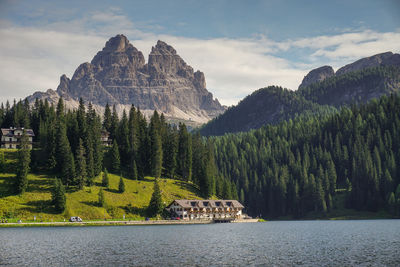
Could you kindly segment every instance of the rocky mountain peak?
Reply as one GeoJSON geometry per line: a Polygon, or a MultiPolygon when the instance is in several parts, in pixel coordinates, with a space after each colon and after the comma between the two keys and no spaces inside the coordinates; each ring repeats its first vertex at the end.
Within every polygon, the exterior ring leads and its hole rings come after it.
{"type": "Polygon", "coordinates": [[[154,47],[152,47],[152,49],[151,53],[153,54],[170,55],[176,55],[177,53],[175,49],[171,46],[164,42],[160,40],[158,40],[156,46],[154,47]]]}
{"type": "Polygon", "coordinates": [[[109,67],[115,64],[121,66],[131,66],[136,69],[143,67],[145,63],[144,57],[141,51],[134,47],[124,35],[120,34],[114,37],[110,38],[106,43],[105,47],[100,51],[96,55],[90,63],[94,65],[101,68],[105,67],[109,67]]]}
{"type": "Polygon", "coordinates": [[[391,52],[384,52],[386,53],[382,53],[374,55],[370,57],[363,58],[345,66],[337,70],[336,75],[341,75],[350,72],[359,70],[370,67],[386,66],[397,65],[395,66],[400,66],[400,54],[394,54],[391,52]]]}
{"type": "Polygon", "coordinates": [[[61,76],[57,90],[46,93],[36,93],[28,98],[29,102],[34,102],[35,98],[50,99],[54,102],[56,97],[62,96],[66,100],[66,105],[72,108],[76,108],[80,97],[86,102],[90,102],[101,113],[107,103],[111,105],[115,104],[119,110],[129,109],[132,104],[147,114],[151,114],[155,110],[164,113],[166,117],[175,120],[183,120],[190,123],[203,123],[222,113],[225,109],[206,88],[205,74],[200,71],[194,72],[192,67],[187,64],[177,53],[173,47],[160,40],[152,48],[147,65],[142,53],[132,45],[124,35],[120,34],[109,39],[102,50],[97,53],[90,63],[83,63],[75,71],[72,79],[68,79],[65,75],[61,76]]]}
{"type": "Polygon", "coordinates": [[[313,83],[318,82],[320,82],[326,79],[327,78],[334,76],[334,71],[332,67],[330,66],[323,66],[316,69],[312,70],[304,77],[302,82],[299,87],[299,88],[306,87],[313,83]]]}

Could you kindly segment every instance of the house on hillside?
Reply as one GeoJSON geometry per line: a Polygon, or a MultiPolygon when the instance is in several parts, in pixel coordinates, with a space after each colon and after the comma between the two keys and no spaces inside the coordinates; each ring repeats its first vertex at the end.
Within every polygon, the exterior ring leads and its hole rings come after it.
{"type": "Polygon", "coordinates": [[[170,204],[166,208],[169,212],[184,220],[201,219],[207,219],[211,220],[216,219],[238,219],[242,217],[242,211],[244,207],[239,201],[235,200],[175,200],[170,204]]]}
{"type": "Polygon", "coordinates": [[[29,146],[30,150],[32,148],[33,138],[35,135],[32,129],[17,128],[11,127],[9,128],[1,128],[1,148],[15,149],[20,147],[21,138],[23,134],[24,130],[28,138],[29,146]]]}
{"type": "Polygon", "coordinates": [[[112,139],[110,137],[110,133],[108,131],[104,130],[102,130],[101,133],[101,141],[104,146],[108,147],[112,145],[112,139]]]}

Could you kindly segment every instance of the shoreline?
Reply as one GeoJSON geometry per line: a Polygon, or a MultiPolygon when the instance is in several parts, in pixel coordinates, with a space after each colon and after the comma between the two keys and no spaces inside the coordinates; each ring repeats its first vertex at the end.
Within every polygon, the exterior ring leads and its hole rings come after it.
{"type": "MultiPolygon", "coordinates": [[[[95,221],[73,222],[46,222],[8,223],[0,223],[0,228],[25,227],[67,227],[90,226],[130,226],[138,225],[136,226],[157,225],[182,225],[205,224],[212,224],[217,223],[212,220],[192,220],[188,221],[180,220],[161,220],[139,221],[131,221],[95,221]]],[[[242,219],[229,222],[232,223],[254,223],[260,221],[257,219],[242,219]]]]}

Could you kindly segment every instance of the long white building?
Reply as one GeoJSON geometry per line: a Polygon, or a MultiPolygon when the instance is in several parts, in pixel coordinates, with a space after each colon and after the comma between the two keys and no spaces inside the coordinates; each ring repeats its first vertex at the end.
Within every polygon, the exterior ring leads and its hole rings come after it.
{"type": "Polygon", "coordinates": [[[242,217],[242,211],[244,207],[239,201],[235,200],[174,200],[166,209],[172,214],[179,218],[184,220],[201,219],[207,219],[211,220],[216,219],[238,219],[242,217]]]}

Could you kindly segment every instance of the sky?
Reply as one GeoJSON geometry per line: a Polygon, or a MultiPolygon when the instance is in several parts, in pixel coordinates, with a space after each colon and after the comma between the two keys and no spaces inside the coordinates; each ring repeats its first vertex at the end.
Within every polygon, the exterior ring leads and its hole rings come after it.
{"type": "Polygon", "coordinates": [[[110,1],[100,0],[88,1],[0,0],[0,102],[19,100],[37,91],[57,88],[60,76],[64,74],[71,78],[76,68],[83,62],[90,62],[96,53],[102,49],[109,38],[118,34],[124,34],[136,48],[142,51],[147,61],[149,52],[158,40],[163,40],[175,48],[180,56],[192,67],[205,73],[207,88],[223,105],[233,105],[257,89],[271,85],[278,85],[295,91],[302,79],[311,69],[324,65],[331,65],[335,70],[358,59],[387,51],[400,53],[400,0],[338,0],[334,1],[308,0],[299,1],[279,0],[241,0],[184,0],[110,1]]]}

